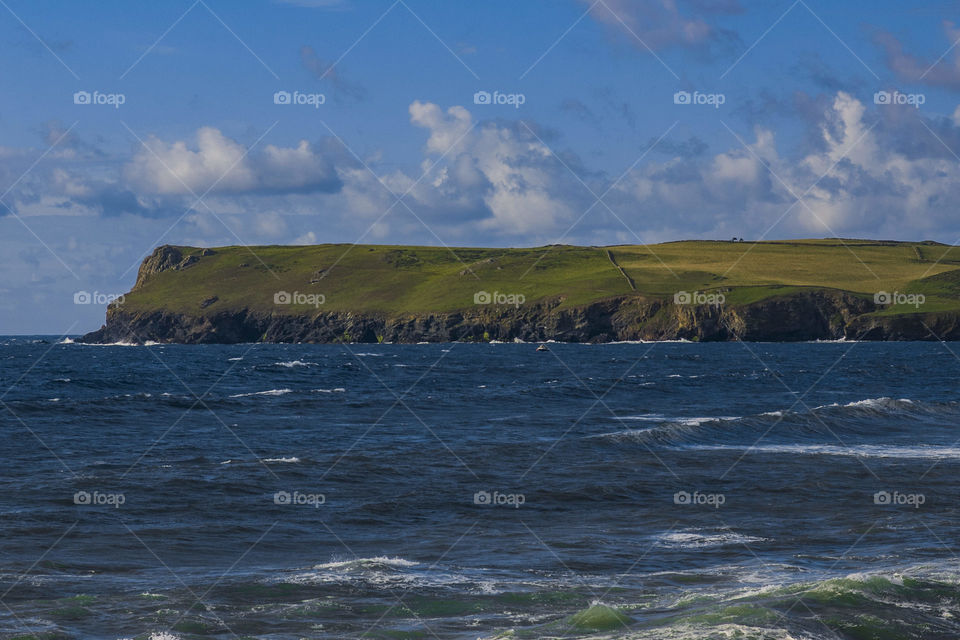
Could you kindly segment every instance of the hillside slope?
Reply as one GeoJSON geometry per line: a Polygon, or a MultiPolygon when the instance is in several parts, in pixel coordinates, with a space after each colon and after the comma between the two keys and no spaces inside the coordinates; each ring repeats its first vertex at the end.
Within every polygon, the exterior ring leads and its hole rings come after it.
{"type": "Polygon", "coordinates": [[[106,326],[83,339],[89,342],[279,342],[509,340],[549,340],[586,341],[687,339],[696,340],[921,339],[960,338],[960,249],[942,244],[827,239],[752,243],[689,241],[651,245],[600,247],[553,246],[524,249],[504,249],[345,245],[198,248],[163,246],[143,261],[134,290],[108,309],[106,326]]]}

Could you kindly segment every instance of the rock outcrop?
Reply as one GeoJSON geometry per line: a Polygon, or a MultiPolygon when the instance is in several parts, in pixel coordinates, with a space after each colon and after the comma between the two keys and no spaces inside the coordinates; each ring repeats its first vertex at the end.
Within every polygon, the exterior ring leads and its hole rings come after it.
{"type": "Polygon", "coordinates": [[[557,341],[588,343],[629,340],[754,341],[791,341],[840,339],[889,340],[917,340],[960,337],[960,319],[953,317],[865,316],[876,309],[871,301],[848,293],[818,290],[787,295],[740,306],[692,306],[634,297],[619,297],[581,307],[559,308],[559,301],[498,309],[401,315],[319,312],[308,315],[279,315],[246,310],[220,311],[210,315],[183,315],[159,309],[132,313],[118,306],[109,308],[106,326],[84,337],[83,342],[102,343],[147,341],[185,343],[297,342],[314,343],[357,342],[396,342],[400,343],[492,340],[557,341]]]}

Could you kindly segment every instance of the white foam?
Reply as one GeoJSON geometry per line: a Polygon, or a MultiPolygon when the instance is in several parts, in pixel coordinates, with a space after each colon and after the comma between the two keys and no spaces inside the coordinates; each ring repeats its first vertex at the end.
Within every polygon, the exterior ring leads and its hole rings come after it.
{"type": "Polygon", "coordinates": [[[960,447],[944,447],[929,445],[910,446],[864,445],[846,446],[823,444],[784,444],[780,445],[760,445],[751,447],[731,445],[694,445],[681,448],[705,451],[718,450],[743,451],[762,453],[801,455],[824,455],[875,458],[930,459],[960,459],[960,447]]]}
{"type": "Polygon", "coordinates": [[[913,400],[906,398],[895,399],[888,397],[878,397],[855,401],[844,404],[834,403],[814,407],[814,411],[822,409],[842,407],[845,408],[898,408],[904,405],[911,406],[916,404],[913,400]]]}
{"type": "Polygon", "coordinates": [[[275,362],[274,365],[289,368],[300,367],[317,366],[317,363],[311,362],[306,362],[299,360],[293,360],[295,361],[279,362],[275,362]]]}
{"type": "Polygon", "coordinates": [[[688,532],[675,532],[663,534],[656,536],[656,545],[670,548],[682,548],[686,549],[697,548],[706,548],[738,544],[742,545],[767,541],[768,539],[759,537],[743,535],[735,532],[703,533],[688,532]]]}
{"type": "Polygon", "coordinates": [[[405,568],[417,566],[419,563],[396,557],[379,556],[375,557],[362,558],[340,561],[335,561],[316,565],[313,569],[322,570],[350,568],[357,568],[373,566],[385,566],[399,568],[405,568]]]}
{"type": "Polygon", "coordinates": [[[673,424],[677,424],[685,426],[699,426],[707,422],[720,421],[732,421],[742,419],[738,416],[713,416],[691,417],[667,417],[660,414],[641,414],[634,416],[615,417],[614,419],[618,421],[634,420],[639,421],[673,424]]]}
{"type": "Polygon", "coordinates": [[[301,462],[300,458],[296,457],[281,457],[279,458],[270,458],[262,459],[262,462],[267,463],[297,463],[301,462]]]}
{"type": "Polygon", "coordinates": [[[275,390],[270,390],[258,392],[247,393],[231,395],[230,398],[238,398],[256,396],[278,396],[292,393],[292,389],[273,389],[275,390]]]}
{"type": "Polygon", "coordinates": [[[327,389],[315,389],[311,392],[318,393],[342,393],[346,391],[346,388],[339,388],[327,389]]]}

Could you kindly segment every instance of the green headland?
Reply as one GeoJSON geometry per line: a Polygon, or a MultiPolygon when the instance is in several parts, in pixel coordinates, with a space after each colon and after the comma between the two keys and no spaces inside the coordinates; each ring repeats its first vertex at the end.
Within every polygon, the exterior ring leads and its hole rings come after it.
{"type": "Polygon", "coordinates": [[[768,339],[948,339],[960,314],[960,247],[928,242],[823,239],[760,242],[692,241],[601,247],[556,245],[533,248],[476,248],[330,244],[315,246],[160,247],[144,261],[135,288],[109,310],[106,328],[87,337],[94,341],[143,340],[199,342],[380,340],[387,341],[511,339],[595,341],[622,339],[765,339],[754,330],[775,320],[786,325],[768,339]]]}

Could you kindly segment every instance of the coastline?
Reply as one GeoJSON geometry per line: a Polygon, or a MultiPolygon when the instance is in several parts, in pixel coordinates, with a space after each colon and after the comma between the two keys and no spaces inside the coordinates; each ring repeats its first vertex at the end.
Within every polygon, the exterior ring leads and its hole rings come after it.
{"type": "MultiPolygon", "coordinates": [[[[239,248],[160,247],[143,261],[134,288],[108,307],[104,326],[81,337],[82,343],[136,343],[226,344],[249,343],[413,343],[514,341],[583,343],[689,341],[801,342],[822,340],[927,341],[960,339],[957,268],[941,264],[944,271],[905,282],[905,290],[926,291],[925,305],[890,303],[889,298],[907,294],[868,291],[877,284],[868,276],[831,273],[810,275],[833,247],[771,244],[754,251],[809,264],[784,266],[773,283],[770,276],[744,281],[706,270],[684,272],[679,285],[662,273],[636,270],[625,279],[624,258],[614,259],[610,248],[570,247],[551,249],[558,262],[540,267],[539,281],[524,280],[533,250],[472,249],[473,264],[466,268],[431,248],[370,247],[346,266],[315,267],[341,255],[337,246],[272,247],[262,268],[244,261],[239,248]],[[850,281],[857,291],[827,285],[850,281]],[[495,293],[475,290],[486,283],[495,293]],[[368,291],[359,288],[371,282],[377,287],[368,291]],[[637,273],[648,273],[648,280],[638,279],[637,273]]],[[[937,265],[904,261],[905,245],[870,246],[887,260],[891,274],[912,268],[919,276],[937,265]]],[[[695,256],[700,247],[693,243],[683,250],[695,256]]]]}

